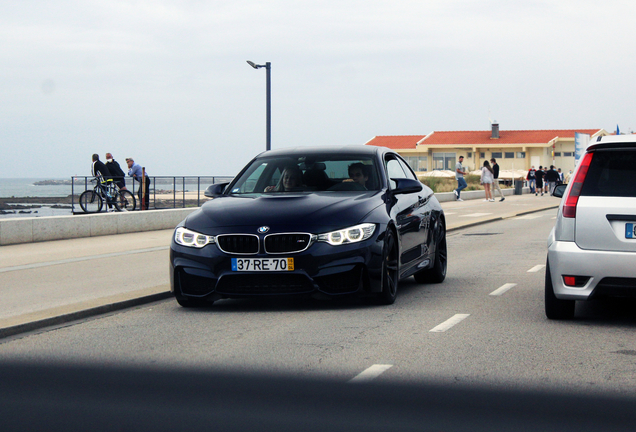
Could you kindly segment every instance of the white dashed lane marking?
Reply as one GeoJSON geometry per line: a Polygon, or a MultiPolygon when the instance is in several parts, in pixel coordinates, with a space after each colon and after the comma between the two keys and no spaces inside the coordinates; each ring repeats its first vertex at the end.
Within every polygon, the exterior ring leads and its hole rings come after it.
{"type": "Polygon", "coordinates": [[[430,330],[429,332],[444,332],[448,330],[460,322],[467,318],[471,314],[457,314],[430,330]]]}
{"type": "Polygon", "coordinates": [[[518,284],[514,283],[507,283],[505,284],[489,294],[489,295],[494,296],[500,296],[518,284]]]}
{"type": "Polygon", "coordinates": [[[374,379],[387,370],[393,366],[388,364],[375,364],[362,372],[347,382],[351,383],[355,383],[366,382],[370,381],[374,379]]]}
{"type": "Polygon", "coordinates": [[[531,215],[526,215],[520,216],[513,218],[516,220],[530,220],[540,218],[542,217],[542,215],[538,215],[530,214],[531,215]]]}
{"type": "Polygon", "coordinates": [[[546,266],[544,265],[537,265],[527,271],[528,272],[537,272],[544,268],[546,266]]]}

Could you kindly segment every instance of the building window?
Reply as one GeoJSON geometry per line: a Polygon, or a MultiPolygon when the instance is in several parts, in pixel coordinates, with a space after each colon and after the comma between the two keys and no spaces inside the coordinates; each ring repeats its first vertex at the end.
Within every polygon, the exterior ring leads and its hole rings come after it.
{"type": "Polygon", "coordinates": [[[433,170],[449,170],[454,171],[456,162],[456,153],[433,153],[433,170]]]}
{"type": "Polygon", "coordinates": [[[508,159],[510,158],[514,158],[515,153],[513,152],[505,152],[504,154],[504,158],[508,159]]]}
{"type": "Polygon", "coordinates": [[[525,159],[526,155],[526,153],[524,152],[517,152],[516,154],[516,158],[521,159],[525,159]]]}
{"type": "Polygon", "coordinates": [[[571,152],[564,152],[563,155],[565,157],[572,157],[573,155],[573,153],[571,152]]]}
{"type": "Polygon", "coordinates": [[[561,152],[555,152],[554,155],[555,157],[559,157],[561,156],[561,152]]]}
{"type": "Polygon", "coordinates": [[[480,155],[480,159],[485,159],[485,152],[481,152],[479,153],[480,155]]]}
{"type": "Polygon", "coordinates": [[[497,159],[501,159],[502,157],[502,152],[492,152],[491,154],[491,158],[497,159]]]}
{"type": "Polygon", "coordinates": [[[467,158],[472,158],[472,152],[468,152],[467,154],[467,158]]]}
{"type": "Polygon", "coordinates": [[[415,172],[422,171],[427,171],[427,156],[403,156],[403,158],[408,164],[415,172]]]}

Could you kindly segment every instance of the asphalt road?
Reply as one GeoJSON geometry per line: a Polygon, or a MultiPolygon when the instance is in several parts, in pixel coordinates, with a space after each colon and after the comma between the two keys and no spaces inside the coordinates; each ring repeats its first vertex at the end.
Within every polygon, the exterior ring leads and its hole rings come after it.
{"type": "Polygon", "coordinates": [[[342,302],[310,300],[223,300],[208,309],[192,310],[180,308],[174,300],[167,300],[61,326],[0,340],[0,360],[10,360],[178,368],[276,373],[291,376],[329,377],[344,381],[431,382],[450,384],[485,384],[499,388],[552,389],[580,392],[606,392],[632,394],[636,379],[636,316],[633,302],[598,302],[577,306],[577,319],[570,322],[547,321],[543,312],[543,285],[547,235],[554,223],[555,209],[455,231],[449,233],[449,267],[446,282],[436,285],[419,285],[411,278],[402,282],[397,302],[391,306],[373,306],[358,300],[342,302]]]}

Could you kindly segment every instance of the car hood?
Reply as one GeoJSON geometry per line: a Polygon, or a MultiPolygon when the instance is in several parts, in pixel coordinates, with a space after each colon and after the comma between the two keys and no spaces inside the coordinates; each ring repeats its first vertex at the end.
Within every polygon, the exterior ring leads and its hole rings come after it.
{"type": "Polygon", "coordinates": [[[217,234],[221,232],[231,232],[223,228],[245,227],[250,229],[254,227],[267,226],[274,232],[294,231],[311,232],[342,228],[358,224],[364,216],[383,203],[382,192],[372,191],[364,193],[338,192],[327,192],[292,194],[266,194],[255,197],[237,196],[226,196],[218,197],[204,204],[201,209],[191,214],[185,221],[185,227],[207,234],[217,234]]]}

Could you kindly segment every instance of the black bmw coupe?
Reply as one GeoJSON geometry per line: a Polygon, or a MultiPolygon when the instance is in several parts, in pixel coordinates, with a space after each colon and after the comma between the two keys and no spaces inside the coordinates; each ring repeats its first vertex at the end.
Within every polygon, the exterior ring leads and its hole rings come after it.
{"type": "Polygon", "coordinates": [[[212,185],[205,193],[212,198],[178,225],[171,242],[170,271],[171,289],[180,305],[187,307],[210,305],[217,299],[288,295],[341,296],[354,294],[369,296],[381,304],[392,304],[397,297],[399,280],[413,275],[418,283],[439,283],[445,279],[447,264],[446,230],[444,213],[432,190],[419,181],[407,163],[396,153],[386,148],[367,146],[313,148],[307,147],[269,151],[258,155],[229,183],[212,185]]]}

